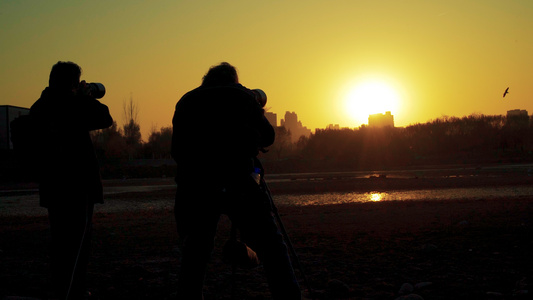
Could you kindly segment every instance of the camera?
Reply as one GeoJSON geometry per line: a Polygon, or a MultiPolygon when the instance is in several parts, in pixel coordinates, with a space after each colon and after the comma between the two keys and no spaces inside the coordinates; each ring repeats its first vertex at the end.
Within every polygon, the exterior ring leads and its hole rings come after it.
{"type": "Polygon", "coordinates": [[[260,105],[262,107],[264,107],[266,105],[267,101],[267,97],[264,91],[260,89],[253,89],[251,90],[254,95],[256,100],[260,105]]]}
{"type": "Polygon", "coordinates": [[[88,92],[89,92],[91,96],[98,99],[104,97],[104,96],[106,92],[105,86],[101,83],[97,83],[91,82],[93,83],[88,83],[86,84],[88,92]]]}

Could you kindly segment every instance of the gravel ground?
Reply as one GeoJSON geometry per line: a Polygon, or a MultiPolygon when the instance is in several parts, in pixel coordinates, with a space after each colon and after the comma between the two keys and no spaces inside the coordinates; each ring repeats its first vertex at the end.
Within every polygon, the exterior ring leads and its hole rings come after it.
{"type": "MultiPolygon", "coordinates": [[[[530,299],[533,280],[533,196],[510,196],[480,199],[459,199],[371,202],[329,205],[294,206],[278,205],[282,219],[317,299],[393,299],[414,293],[425,299],[530,299]]],[[[101,299],[174,299],[176,278],[180,255],[172,212],[173,189],[165,179],[157,185],[152,181],[143,185],[151,188],[106,194],[106,205],[99,205],[95,214],[93,258],[89,267],[89,287],[101,299]]],[[[35,207],[37,199],[35,194],[0,194],[0,242],[0,299],[9,296],[23,296],[46,299],[48,266],[48,226],[44,209],[35,207]],[[16,211],[39,211],[39,213],[5,214],[8,206],[17,206],[16,211]],[[13,197],[29,197],[24,206],[13,197]]],[[[276,181],[269,184],[275,196],[307,194],[471,187],[526,186],[531,184],[531,177],[521,174],[506,175],[440,176],[428,178],[365,178],[358,180],[337,179],[303,180],[276,181]]],[[[205,286],[205,299],[270,299],[261,267],[250,270],[238,270],[232,282],[231,267],[221,260],[221,248],[229,235],[230,222],[224,218],[220,222],[216,243],[205,286]]],[[[126,182],[107,183],[108,186],[127,186],[126,182]]],[[[304,295],[309,296],[306,286],[302,280],[304,295]]]]}

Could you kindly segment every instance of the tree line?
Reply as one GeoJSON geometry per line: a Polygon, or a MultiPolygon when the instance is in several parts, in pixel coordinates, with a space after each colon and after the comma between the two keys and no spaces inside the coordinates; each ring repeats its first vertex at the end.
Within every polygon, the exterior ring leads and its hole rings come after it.
{"type": "Polygon", "coordinates": [[[112,126],[106,129],[95,131],[91,134],[96,153],[100,159],[109,160],[123,160],[146,159],[171,159],[170,151],[172,136],[172,127],[163,127],[159,129],[152,128],[149,136],[148,141],[144,142],[141,137],[140,126],[134,122],[129,122],[119,128],[115,121],[112,126]]]}
{"type": "Polygon", "coordinates": [[[511,116],[473,114],[465,117],[450,117],[446,116],[424,123],[413,124],[403,128],[372,128],[365,126],[355,129],[318,129],[308,138],[303,137],[295,144],[285,147],[278,144],[273,146],[273,152],[266,155],[265,160],[276,166],[275,160],[284,160],[283,165],[289,165],[292,171],[321,171],[360,170],[396,168],[415,166],[453,164],[471,164],[533,161],[533,127],[527,115],[511,116]],[[280,152],[285,152],[283,155],[276,157],[280,152]]]}
{"type": "MultiPolygon", "coordinates": [[[[276,127],[276,142],[259,156],[271,172],[333,171],[395,168],[426,165],[495,163],[504,162],[533,162],[533,127],[527,115],[513,117],[473,114],[465,117],[443,117],[424,123],[419,123],[400,128],[372,128],[365,125],[355,129],[318,129],[308,137],[301,136],[297,143],[291,143],[291,132],[283,127],[276,127]]],[[[109,128],[93,133],[93,139],[98,156],[104,160],[170,159],[172,127],[153,128],[147,141],[143,142],[140,135],[140,126],[131,118],[121,129],[115,124],[109,128]]]]}
{"type": "Polygon", "coordinates": [[[123,126],[119,128],[115,121],[111,127],[102,130],[92,131],[91,135],[97,156],[104,161],[109,160],[114,160],[155,159],[170,159],[170,151],[172,135],[172,127],[163,127],[159,129],[152,128],[147,142],[143,142],[138,119],[138,115],[139,109],[136,103],[130,98],[130,102],[124,102],[123,107],[123,115],[125,122],[123,126]]]}

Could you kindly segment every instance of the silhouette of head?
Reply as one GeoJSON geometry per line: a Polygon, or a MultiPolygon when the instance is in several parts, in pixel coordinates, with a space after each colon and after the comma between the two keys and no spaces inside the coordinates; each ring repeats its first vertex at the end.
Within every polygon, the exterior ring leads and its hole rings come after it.
{"type": "Polygon", "coordinates": [[[238,76],[235,67],[226,62],[222,62],[221,64],[211,67],[208,71],[203,77],[202,86],[211,86],[224,85],[238,83],[238,76]]]}
{"type": "Polygon", "coordinates": [[[66,62],[58,61],[52,68],[49,79],[49,87],[56,89],[63,90],[73,90],[77,89],[80,82],[80,78],[82,70],[78,65],[72,62],[66,62]]]}

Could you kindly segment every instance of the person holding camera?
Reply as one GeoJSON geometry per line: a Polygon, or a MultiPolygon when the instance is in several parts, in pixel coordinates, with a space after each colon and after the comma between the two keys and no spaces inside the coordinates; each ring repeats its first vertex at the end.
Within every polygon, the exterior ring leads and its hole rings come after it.
{"type": "Polygon", "coordinates": [[[263,173],[257,157],[259,150],[272,144],[275,137],[274,129],[265,117],[263,107],[267,98],[257,97],[262,95],[239,84],[236,68],[228,63],[224,62],[210,68],[204,77],[201,86],[187,93],[177,102],[173,119],[172,157],[177,162],[175,212],[175,217],[182,255],[180,269],[178,276],[178,299],[203,299],[203,287],[207,264],[214,247],[214,240],[219,219],[222,214],[227,215],[240,232],[241,239],[256,252],[263,265],[273,299],[301,299],[301,294],[288,253],[286,245],[274,219],[271,203],[254,177],[256,172],[263,173]]]}
{"type": "Polygon", "coordinates": [[[86,269],[89,257],[93,211],[95,203],[103,203],[103,191],[98,162],[93,147],[89,131],[110,127],[113,121],[107,106],[101,103],[94,97],[103,97],[103,85],[80,82],[81,69],[76,63],[60,61],[53,66],[49,78],[49,86],[45,88],[40,97],[30,108],[30,115],[36,132],[36,153],[38,164],[37,168],[39,184],[40,205],[48,209],[51,239],[50,248],[53,298],[62,299],[84,299],[87,295],[85,284],[86,269]]]}

